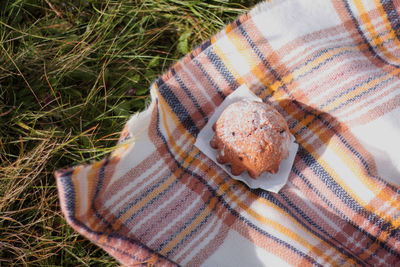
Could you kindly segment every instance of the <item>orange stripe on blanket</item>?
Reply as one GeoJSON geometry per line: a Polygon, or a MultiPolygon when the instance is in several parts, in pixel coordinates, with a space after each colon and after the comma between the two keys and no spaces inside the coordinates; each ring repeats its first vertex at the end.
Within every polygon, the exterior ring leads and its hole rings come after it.
{"type": "MultiPolygon", "coordinates": [[[[337,48],[323,54],[315,59],[311,62],[296,70],[288,73],[279,80],[277,80],[272,84],[268,86],[268,90],[266,90],[259,95],[263,100],[271,91],[274,92],[285,84],[291,83],[298,77],[310,71],[315,68],[320,64],[341,53],[354,52],[359,52],[368,51],[367,45],[363,43],[355,47],[349,47],[345,46],[337,48]]],[[[343,99],[349,99],[348,94],[341,95],[340,102],[338,99],[335,101],[336,105],[342,103],[343,99]]],[[[391,75],[397,75],[396,69],[393,70],[395,73],[391,75]]],[[[384,36],[390,35],[387,32],[384,36]]],[[[376,81],[374,80],[369,82],[372,83],[376,81]]],[[[349,93],[352,93],[356,90],[354,90],[349,93]]],[[[283,96],[279,96],[280,99],[283,96]]],[[[332,107],[334,105],[331,103],[332,107]]]]}
{"type": "MultiPolygon", "coordinates": [[[[88,185],[89,190],[87,193],[88,208],[86,213],[87,215],[87,221],[90,226],[96,231],[102,231],[106,228],[105,221],[105,215],[109,213],[108,209],[105,209],[100,212],[98,211],[100,210],[97,206],[102,202],[99,196],[103,194],[115,170],[116,165],[119,161],[119,156],[109,156],[107,164],[105,167],[106,159],[93,163],[86,177],[88,185]],[[104,167],[102,174],[102,186],[100,187],[95,200],[96,188],[99,183],[100,175],[100,169],[104,167]],[[95,210],[99,214],[94,214],[95,210]],[[102,219],[99,218],[101,215],[102,219]],[[91,201],[94,199],[94,202],[91,201]]],[[[100,243],[104,236],[108,233],[104,231],[100,239],[100,243]]]]}
{"type": "Polygon", "coordinates": [[[207,205],[206,209],[203,210],[189,226],[185,227],[184,231],[182,231],[173,238],[167,245],[162,248],[161,253],[161,254],[165,255],[166,254],[170,251],[182,240],[186,237],[188,233],[192,232],[197,226],[201,224],[201,223],[208,215],[212,213],[218,203],[218,199],[214,196],[207,205]]]}
{"type": "Polygon", "coordinates": [[[105,160],[103,158],[103,160],[93,163],[86,177],[88,185],[88,200],[87,221],[90,226],[91,226],[94,231],[97,231],[102,229],[103,228],[103,224],[99,219],[98,217],[93,214],[93,209],[90,208],[92,204],[89,200],[93,199],[95,193],[96,185],[98,182],[99,174],[99,170],[104,164],[105,160]]]}
{"type": "MultiPolygon", "coordinates": [[[[356,166],[352,166],[353,171],[356,171],[355,175],[359,176],[363,181],[367,181],[366,185],[373,192],[377,192],[377,185],[375,184],[369,179],[364,175],[360,177],[360,175],[356,175],[360,173],[364,170],[358,165],[356,166]]],[[[307,127],[326,144],[330,140],[325,133],[320,131],[316,132],[313,128],[317,127],[317,124],[312,124],[307,127]]],[[[301,68],[303,69],[309,69],[321,63],[335,53],[333,51],[332,53],[328,53],[316,59],[312,65],[301,68]]],[[[380,191],[379,195],[384,201],[388,201],[397,208],[398,205],[395,204],[390,195],[386,194],[384,191],[380,191]]],[[[303,120],[298,120],[299,123],[296,125],[296,129],[306,127],[308,122],[312,120],[312,116],[303,120]]],[[[375,213],[376,211],[358,198],[357,198],[353,191],[351,195],[353,197],[369,211],[375,213]]],[[[332,108],[331,105],[338,104],[342,103],[343,99],[348,97],[348,95],[345,95],[328,105],[327,109],[332,108]]],[[[377,84],[383,80],[383,78],[379,79],[373,80],[367,84],[368,88],[377,84]]],[[[385,77],[394,76],[400,73],[400,69],[394,69],[390,74],[383,76],[385,77]]],[[[360,87],[360,88],[349,93],[350,96],[354,96],[361,91],[364,87],[360,87]]],[[[313,154],[316,159],[320,158],[315,156],[319,155],[317,154],[311,146],[307,146],[310,153],[313,154]]],[[[339,53],[350,48],[339,48],[335,50],[339,53]]],[[[349,165],[352,160],[347,153],[347,159],[346,164],[349,165]]],[[[391,219],[386,216],[382,213],[376,213],[382,216],[387,220],[391,221],[391,219]]],[[[273,97],[278,102],[281,96],[274,94],[273,97]]],[[[276,86],[280,86],[283,84],[280,80],[275,83],[276,86]]],[[[295,118],[295,113],[291,112],[287,113],[295,118]]],[[[299,143],[304,144],[305,140],[297,140],[299,143]]],[[[334,149],[334,152],[340,156],[337,149],[334,149]]],[[[393,222],[396,226],[400,224],[400,222],[393,222]]],[[[289,78],[288,76],[281,80],[283,81],[289,78]]],[[[350,50],[357,50],[357,48],[354,48],[350,50]]],[[[339,184],[343,187],[343,182],[339,184]]],[[[265,95],[267,92],[261,95],[265,95]]],[[[338,177],[338,175],[332,177],[338,177]]]]}
{"type": "Polygon", "coordinates": [[[161,192],[167,189],[172,183],[176,181],[176,178],[180,176],[183,172],[183,170],[181,169],[177,169],[167,180],[156,189],[150,193],[122,215],[112,226],[113,230],[116,231],[125,223],[125,221],[129,219],[132,215],[143,207],[153,199],[161,192]]]}
{"type": "MultiPolygon", "coordinates": [[[[288,84],[292,82],[297,77],[306,73],[317,67],[320,63],[321,64],[326,61],[338,54],[346,52],[353,51],[355,52],[360,50],[356,47],[340,47],[331,50],[325,53],[324,53],[311,62],[298,69],[293,72],[288,73],[279,80],[278,80],[270,86],[271,90],[274,91],[281,87],[285,84],[288,84]]],[[[266,97],[268,92],[264,92],[261,95],[262,100],[266,97]]],[[[366,45],[364,45],[364,49],[367,49],[366,45]]]]}
{"type": "MultiPolygon", "coordinates": [[[[375,194],[375,196],[380,198],[384,202],[389,203],[393,207],[400,211],[400,203],[397,199],[393,199],[392,195],[391,195],[384,191],[382,187],[378,184],[373,182],[368,176],[365,172],[365,169],[358,164],[352,164],[352,159],[349,155],[349,153],[347,153],[335,145],[332,145],[332,149],[336,152],[351,171],[357,175],[360,179],[367,187],[370,190],[375,194]]],[[[368,210],[373,210],[377,214],[386,220],[393,223],[396,227],[400,226],[400,220],[394,221],[386,214],[370,206],[366,202],[362,205],[368,210]]],[[[352,192],[350,192],[355,195],[357,193],[352,192]]]]}
{"type": "MultiPolygon", "coordinates": [[[[325,143],[328,149],[330,149],[341,158],[343,163],[352,171],[354,175],[358,177],[367,187],[370,190],[376,194],[384,201],[386,201],[392,205],[392,206],[397,208],[400,205],[391,196],[382,190],[380,188],[377,184],[373,183],[371,179],[364,173],[366,171],[358,164],[354,164],[354,158],[348,155],[351,155],[345,152],[346,149],[343,149],[339,142],[328,142],[331,140],[328,135],[323,132],[318,134],[317,134],[313,128],[316,128],[315,124],[307,128],[312,131],[325,143]]],[[[400,224],[400,219],[393,221],[389,216],[384,213],[377,210],[364,201],[359,198],[356,193],[347,186],[343,180],[326,161],[323,160],[319,155],[313,148],[312,146],[304,142],[304,141],[301,137],[297,137],[297,141],[302,144],[305,149],[310,153],[325,170],[330,176],[334,178],[345,191],[355,200],[368,211],[372,213],[380,216],[392,224],[397,228],[400,224]]]]}
{"type": "MultiPolygon", "coordinates": [[[[75,208],[74,212],[76,217],[79,217],[80,211],[80,204],[82,200],[80,199],[81,191],[79,184],[79,182],[77,176],[80,171],[83,167],[82,165],[81,165],[76,168],[73,171],[71,175],[71,179],[74,187],[75,193],[75,200],[74,205],[75,203],[75,208]]],[[[89,225],[92,227],[95,225],[89,225]]],[[[89,186],[88,188],[90,188],[89,186]]],[[[88,206],[89,208],[89,205],[88,206]]]]}
{"type": "MultiPolygon", "coordinates": [[[[331,143],[329,146],[330,136],[328,133],[329,129],[322,130],[318,124],[318,119],[312,124],[307,126],[304,120],[298,120],[299,127],[306,127],[326,145],[330,149],[341,158],[344,163],[351,169],[355,176],[359,177],[373,193],[378,193],[379,197],[393,206],[397,208],[400,205],[386,192],[379,189],[379,186],[366,176],[362,167],[358,164],[349,164],[359,160],[349,156],[349,153],[345,153],[348,149],[339,144],[341,143],[331,143]]],[[[396,227],[400,226],[400,218],[396,221],[394,221],[388,216],[382,212],[378,211],[363,201],[346,185],[340,177],[329,164],[321,159],[315,149],[303,139],[299,136],[296,136],[297,142],[303,145],[306,150],[312,155],[327,172],[330,176],[334,178],[347,193],[368,211],[374,214],[376,214],[382,217],[396,227]]],[[[292,110],[293,111],[286,110],[290,116],[295,116],[297,112],[292,110]]],[[[276,95],[271,96],[279,102],[276,95]]]]}
{"type": "MultiPolygon", "coordinates": [[[[308,126],[308,129],[314,133],[322,141],[338,155],[353,173],[363,181],[366,185],[376,196],[381,198],[385,202],[389,202],[394,208],[400,209],[400,203],[392,198],[393,195],[383,191],[380,186],[380,184],[375,183],[370,179],[366,173],[365,169],[359,164],[354,164],[354,157],[350,156],[351,154],[346,152],[347,148],[341,149],[342,146],[335,144],[330,145],[329,143],[331,140],[330,135],[325,133],[330,130],[328,128],[324,131],[320,131],[322,130],[317,120],[316,122],[308,126]]],[[[300,136],[296,140],[302,144],[307,143],[300,136]]],[[[345,125],[341,124],[342,132],[349,132],[345,125]]],[[[382,216],[384,215],[382,212],[381,217],[388,218],[387,216],[382,216]]],[[[305,124],[303,120],[300,124],[305,124]]],[[[371,206],[371,210],[374,210],[371,206]]],[[[397,221],[396,226],[398,222],[397,221]]]]}
{"type": "Polygon", "coordinates": [[[211,41],[214,52],[218,55],[229,71],[235,78],[239,85],[244,84],[244,81],[242,77],[236,72],[234,67],[227,58],[224,54],[222,50],[218,47],[215,36],[212,39],[211,37],[211,41]]]}
{"type": "MultiPolygon", "coordinates": [[[[285,84],[294,81],[294,74],[290,73],[275,82],[271,84],[269,79],[264,79],[260,77],[263,73],[259,66],[255,64],[255,62],[249,58],[252,57],[248,54],[243,54],[246,53],[245,49],[240,49],[241,45],[242,46],[240,37],[232,37],[232,34],[227,34],[232,43],[237,47],[239,52],[241,52],[244,57],[248,63],[253,62],[250,66],[251,66],[251,73],[264,85],[268,84],[268,88],[260,96],[261,100],[265,98],[267,94],[271,94],[272,91],[276,98],[283,98],[287,95],[277,90],[285,84]]],[[[224,53],[218,46],[215,39],[212,40],[214,51],[221,59],[230,72],[231,72],[236,79],[239,84],[244,84],[245,80],[238,73],[235,68],[230,62],[224,54],[224,53]]],[[[231,33],[233,32],[231,28],[227,26],[226,32],[231,33]]]]}
{"type": "MultiPolygon", "coordinates": [[[[360,15],[360,17],[365,25],[365,27],[369,34],[372,39],[372,41],[376,46],[376,48],[381,50],[382,54],[386,56],[389,59],[395,62],[399,63],[400,61],[400,60],[387,50],[383,43],[388,40],[386,39],[388,38],[382,39],[376,31],[370,18],[365,8],[362,3],[362,1],[354,1],[354,3],[360,15]]],[[[386,36],[392,37],[393,35],[393,30],[392,33],[389,29],[389,34],[383,35],[386,36]]],[[[388,28],[387,21],[383,21],[386,28],[388,28]]],[[[384,20],[382,16],[381,15],[382,20],[384,20]]],[[[389,28],[390,30],[390,25],[389,28]]]]}
{"type": "MultiPolygon", "coordinates": [[[[248,207],[245,203],[241,202],[229,189],[232,185],[232,179],[229,184],[223,181],[214,170],[210,170],[202,161],[193,156],[198,153],[198,149],[193,149],[192,155],[187,153],[187,160],[192,161],[191,166],[201,168],[205,173],[207,169],[213,175],[209,178],[219,179],[216,183],[220,185],[218,192],[221,195],[225,194],[229,197],[231,201],[238,205],[242,209],[244,210],[251,216],[261,223],[274,229],[294,240],[324,259],[334,265],[340,265],[330,258],[319,249],[309,243],[299,235],[287,228],[283,226],[278,222],[271,220],[248,207]]],[[[306,229],[291,217],[286,214],[285,212],[275,205],[265,200],[261,200],[252,194],[251,195],[255,200],[260,201],[264,204],[274,208],[288,219],[293,222],[298,226],[302,228],[303,231],[308,233],[316,238],[321,243],[329,247],[329,245],[324,241],[320,239],[306,229]]],[[[162,113],[164,123],[168,137],[172,136],[166,122],[166,112],[171,116],[175,123],[179,124],[178,119],[159,93],[160,106],[162,113]],[[168,108],[167,112],[163,109],[164,106],[168,108]]],[[[167,244],[164,252],[168,252],[167,248],[172,249],[179,241],[185,237],[186,233],[184,232],[178,235],[167,244]]],[[[214,205],[214,200],[218,200],[214,196],[208,205],[208,209],[205,211],[212,212],[214,205]]],[[[182,150],[176,144],[172,138],[170,138],[172,144],[179,154],[186,153],[182,150]]],[[[186,229],[191,229],[197,226],[198,218],[192,224],[186,227],[186,229]]],[[[203,212],[201,216],[203,219],[207,215],[203,212]]],[[[184,160],[184,164],[187,165],[188,161],[184,160]]],[[[251,193],[247,192],[245,193],[249,194],[251,193]]]]}
{"type": "MultiPolygon", "coordinates": [[[[164,191],[169,186],[183,173],[183,169],[176,169],[172,174],[163,184],[140,201],[134,206],[125,213],[113,224],[112,228],[115,230],[119,229],[124,223],[127,220],[138,210],[139,210],[155,197],[156,197],[158,193],[164,191]]],[[[160,104],[161,113],[165,129],[166,129],[168,137],[168,142],[171,146],[171,148],[176,154],[176,156],[182,159],[185,159],[183,163],[183,167],[187,167],[193,160],[193,156],[189,154],[185,151],[180,149],[174,140],[171,133],[169,129],[165,111],[163,106],[167,106],[169,107],[167,103],[163,101],[161,94],[159,94],[157,85],[155,84],[155,88],[161,103],[160,104]]],[[[187,131],[184,128],[177,118],[170,116],[175,119],[174,121],[177,129],[180,129],[183,135],[194,143],[194,137],[187,131]]]]}
{"type": "MultiPolygon", "coordinates": [[[[177,168],[172,174],[165,182],[154,191],[149,194],[144,198],[136,204],[125,213],[114,223],[112,227],[114,230],[118,230],[124,223],[127,220],[137,211],[143,207],[159,194],[159,192],[163,191],[174,182],[175,182],[177,177],[178,177],[183,173],[183,169],[177,168]]],[[[187,167],[190,163],[192,161],[192,157],[183,150],[179,149],[179,146],[175,142],[169,129],[166,119],[164,110],[162,105],[169,106],[164,102],[160,104],[160,107],[164,125],[167,130],[168,137],[168,141],[171,145],[171,148],[177,153],[177,157],[186,158],[183,163],[183,167],[187,167]]],[[[184,130],[184,127],[178,122],[180,121],[175,121],[178,128],[182,130],[182,134],[190,140],[194,140],[194,138],[188,131],[184,130]]],[[[158,89],[156,85],[155,85],[160,101],[162,101],[162,96],[158,93],[158,89]]]]}
{"type": "Polygon", "coordinates": [[[372,88],[389,79],[393,77],[394,77],[400,73],[400,69],[395,69],[390,72],[376,79],[372,80],[363,86],[358,87],[356,90],[353,90],[348,93],[341,96],[336,99],[325,107],[324,106],[324,111],[328,112],[336,108],[344,102],[349,99],[352,99],[358,95],[366,91],[366,88],[372,88]]]}
{"type": "Polygon", "coordinates": [[[385,27],[389,34],[389,39],[393,40],[395,44],[399,49],[400,47],[400,42],[397,37],[389,21],[386,13],[382,5],[380,0],[374,0],[375,5],[383,22],[385,27]]]}
{"type": "Polygon", "coordinates": [[[258,79],[259,83],[264,84],[270,83],[271,82],[267,75],[265,75],[265,69],[264,71],[258,66],[261,62],[260,60],[256,58],[256,56],[247,42],[243,41],[243,39],[237,32],[233,31],[227,31],[227,36],[232,44],[236,47],[237,50],[241,55],[243,57],[250,69],[250,72],[258,79]]]}

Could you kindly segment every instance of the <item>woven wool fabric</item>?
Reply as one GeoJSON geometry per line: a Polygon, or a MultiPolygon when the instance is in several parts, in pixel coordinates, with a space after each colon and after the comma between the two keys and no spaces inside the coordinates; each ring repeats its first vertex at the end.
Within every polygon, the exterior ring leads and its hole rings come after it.
{"type": "Polygon", "coordinates": [[[277,0],[260,4],[178,62],[165,74],[155,81],[151,89],[152,102],[146,110],[128,121],[121,137],[119,145],[111,155],[102,161],[57,172],[56,176],[62,210],[68,222],[74,229],[105,250],[125,265],[188,266],[400,266],[400,140],[400,38],[399,1],[353,1],[277,0]],[[251,190],[240,182],[234,180],[193,145],[199,132],[222,101],[243,83],[263,100],[272,103],[286,119],[299,147],[287,184],[277,194],[261,190],[251,190]]]}

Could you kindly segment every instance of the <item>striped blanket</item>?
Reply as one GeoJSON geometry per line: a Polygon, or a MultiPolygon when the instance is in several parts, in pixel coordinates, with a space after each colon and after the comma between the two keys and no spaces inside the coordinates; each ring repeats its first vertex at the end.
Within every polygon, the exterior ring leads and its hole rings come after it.
{"type": "Polygon", "coordinates": [[[124,129],[117,147],[110,156],[101,161],[57,172],[56,176],[62,210],[69,224],[78,232],[105,250],[125,265],[177,266],[400,266],[400,79],[400,1],[376,0],[285,0],[262,3],[195,49],[154,82],[151,88],[152,102],[145,111],[131,118],[124,129]],[[277,193],[250,188],[230,176],[194,146],[198,134],[215,110],[227,96],[244,84],[264,101],[271,103],[286,119],[299,147],[287,184],[277,193]]]}

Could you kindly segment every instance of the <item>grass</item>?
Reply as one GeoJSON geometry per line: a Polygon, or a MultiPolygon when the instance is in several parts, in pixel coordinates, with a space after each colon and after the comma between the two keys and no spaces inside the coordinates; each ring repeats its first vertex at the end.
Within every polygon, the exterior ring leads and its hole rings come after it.
{"type": "Polygon", "coordinates": [[[99,159],[112,150],[125,123],[131,115],[143,109],[149,98],[148,88],[152,81],[185,54],[215,33],[259,1],[219,0],[204,1],[194,0],[70,0],[1,0],[0,5],[0,266],[16,265],[21,266],[114,266],[118,263],[103,251],[72,230],[66,223],[60,212],[53,173],[57,169],[99,159]]]}

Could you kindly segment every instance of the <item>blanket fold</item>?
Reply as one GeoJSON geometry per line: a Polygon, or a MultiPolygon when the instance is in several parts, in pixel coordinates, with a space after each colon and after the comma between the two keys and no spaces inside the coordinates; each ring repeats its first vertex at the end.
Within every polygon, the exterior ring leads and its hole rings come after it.
{"type": "Polygon", "coordinates": [[[400,266],[400,143],[398,139],[400,132],[400,34],[399,5],[397,1],[338,1],[285,0],[261,3],[180,60],[151,86],[151,103],[146,110],[130,119],[123,130],[118,146],[107,158],[89,165],[82,165],[56,173],[61,208],[69,224],[78,232],[108,252],[124,265],[177,266],[400,266]],[[277,193],[250,189],[232,178],[194,146],[197,135],[222,101],[243,83],[264,101],[271,103],[286,119],[299,147],[287,184],[277,193]]]}

